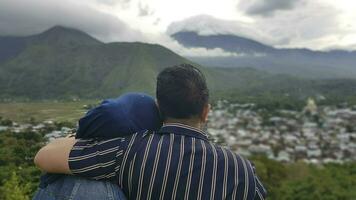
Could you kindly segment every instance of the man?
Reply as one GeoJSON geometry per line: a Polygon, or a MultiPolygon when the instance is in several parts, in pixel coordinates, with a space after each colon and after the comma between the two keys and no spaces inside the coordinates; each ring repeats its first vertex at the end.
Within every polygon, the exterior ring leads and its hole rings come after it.
{"type": "Polygon", "coordinates": [[[156,94],[158,107],[165,123],[159,132],[139,132],[129,136],[100,141],[94,140],[88,140],[60,139],[41,149],[36,156],[35,163],[46,172],[72,174],[99,180],[116,178],[117,183],[123,190],[128,199],[265,199],[266,191],[259,180],[251,163],[247,160],[227,149],[215,145],[208,141],[207,135],[202,130],[206,122],[210,107],[208,103],[209,93],[204,75],[196,68],[188,64],[185,64],[164,69],[158,76],[156,94]]]}

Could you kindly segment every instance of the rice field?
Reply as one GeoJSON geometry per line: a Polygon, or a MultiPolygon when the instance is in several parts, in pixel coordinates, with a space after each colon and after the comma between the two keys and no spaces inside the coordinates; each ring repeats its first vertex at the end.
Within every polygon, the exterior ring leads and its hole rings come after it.
{"type": "Polygon", "coordinates": [[[80,117],[84,115],[87,110],[84,106],[97,103],[97,102],[93,100],[92,101],[86,100],[88,101],[64,102],[50,101],[44,102],[32,102],[0,103],[0,117],[21,123],[33,121],[40,122],[47,120],[51,120],[61,122],[76,122],[80,117]]]}

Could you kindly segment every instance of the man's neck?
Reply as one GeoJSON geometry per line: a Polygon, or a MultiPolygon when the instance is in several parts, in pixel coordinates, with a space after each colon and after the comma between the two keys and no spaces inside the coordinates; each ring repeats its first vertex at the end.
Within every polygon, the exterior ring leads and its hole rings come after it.
{"type": "Polygon", "coordinates": [[[170,118],[166,120],[165,119],[164,124],[174,123],[178,123],[190,126],[196,128],[200,130],[202,130],[202,124],[203,124],[200,120],[194,119],[176,119],[170,118]]]}

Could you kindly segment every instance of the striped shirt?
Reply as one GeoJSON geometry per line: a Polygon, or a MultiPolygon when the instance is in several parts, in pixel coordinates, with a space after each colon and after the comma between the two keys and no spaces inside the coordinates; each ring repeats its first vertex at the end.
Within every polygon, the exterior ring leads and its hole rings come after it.
{"type": "Polygon", "coordinates": [[[250,200],[255,199],[265,199],[266,191],[256,174],[255,169],[249,161],[229,150],[215,145],[209,141],[205,133],[197,129],[181,124],[167,124],[157,132],[140,132],[129,136],[100,141],[94,139],[88,140],[80,140],[76,143],[71,151],[69,159],[69,165],[73,174],[99,180],[104,179],[115,180],[123,190],[128,199],[234,199],[250,200]]]}

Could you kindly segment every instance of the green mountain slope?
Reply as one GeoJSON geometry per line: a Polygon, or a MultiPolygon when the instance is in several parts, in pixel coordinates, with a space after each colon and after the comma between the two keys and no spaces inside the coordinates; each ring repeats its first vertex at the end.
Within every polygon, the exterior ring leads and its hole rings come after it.
{"type": "Polygon", "coordinates": [[[37,36],[32,36],[28,38],[26,47],[14,58],[0,64],[0,89],[2,92],[1,96],[10,96],[36,98],[79,97],[96,97],[117,95],[121,92],[134,90],[152,92],[154,87],[156,74],[165,67],[190,61],[188,61],[162,46],[142,43],[113,43],[105,44],[100,42],[81,32],[70,29],[60,27],[56,27],[48,31],[37,36]]]}
{"type": "MultiPolygon", "coordinates": [[[[52,99],[97,98],[114,97],[123,92],[138,91],[154,94],[157,73],[166,67],[184,63],[192,62],[176,54],[172,51],[162,46],[153,44],[120,42],[114,43],[103,43],[83,32],[69,28],[55,27],[45,32],[37,35],[25,37],[0,37],[0,100],[9,99],[52,99]]],[[[198,66],[206,75],[213,98],[230,98],[251,100],[258,98],[262,99],[269,98],[273,99],[283,97],[287,97],[291,99],[304,99],[310,96],[321,95],[343,97],[353,96],[356,89],[356,80],[351,79],[347,80],[307,80],[283,74],[271,74],[261,70],[249,68],[211,68],[198,66]]]]}

